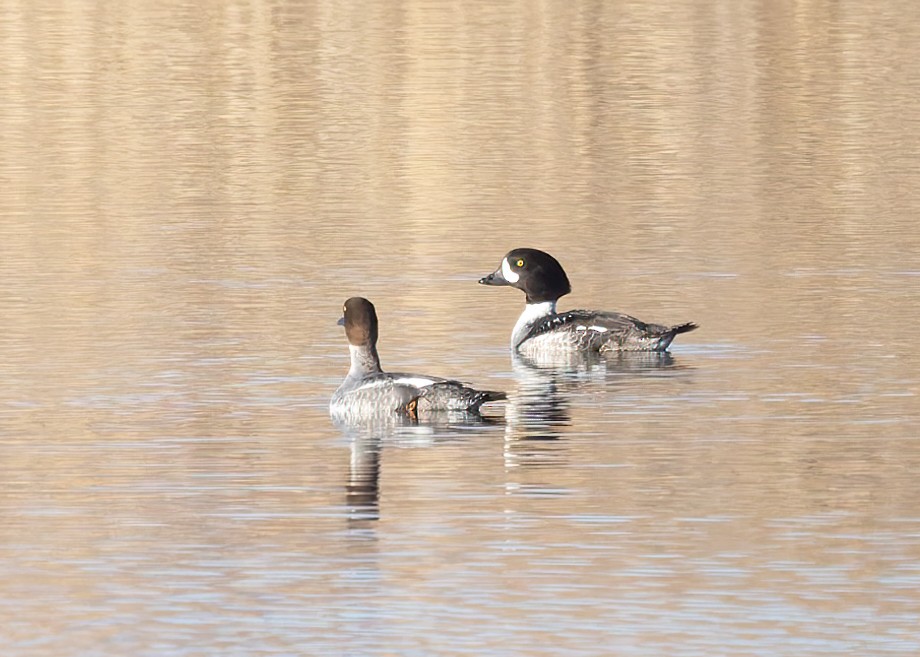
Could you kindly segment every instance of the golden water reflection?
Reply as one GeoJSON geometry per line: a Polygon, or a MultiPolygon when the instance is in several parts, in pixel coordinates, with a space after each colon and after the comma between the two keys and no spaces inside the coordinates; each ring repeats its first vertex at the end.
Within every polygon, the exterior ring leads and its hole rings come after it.
{"type": "Polygon", "coordinates": [[[596,654],[599,645],[612,654],[917,654],[920,601],[916,355],[920,116],[917,102],[920,6],[912,2],[553,2],[536,4],[223,2],[115,4],[11,1],[0,7],[0,318],[0,637],[9,655],[237,654],[596,654]],[[541,371],[511,362],[506,343],[522,301],[516,291],[476,286],[503,253],[515,246],[544,247],[563,261],[575,288],[561,306],[618,309],[651,321],[700,323],[662,363],[609,362],[541,371]],[[325,404],[347,368],[345,342],[336,322],[342,301],[357,293],[373,299],[380,315],[383,367],[457,377],[510,393],[498,422],[357,430],[331,424],[325,404]]]}

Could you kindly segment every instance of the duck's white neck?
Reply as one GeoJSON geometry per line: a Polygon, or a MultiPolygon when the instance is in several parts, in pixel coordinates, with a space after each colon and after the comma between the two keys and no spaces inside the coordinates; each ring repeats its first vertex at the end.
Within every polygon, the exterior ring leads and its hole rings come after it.
{"type": "Polygon", "coordinates": [[[371,374],[382,372],[377,351],[375,345],[365,345],[359,346],[353,345],[349,345],[351,361],[348,377],[361,377],[371,374]]]}
{"type": "Polygon", "coordinates": [[[511,341],[512,350],[515,350],[528,332],[533,323],[546,316],[556,313],[556,301],[546,301],[544,302],[526,304],[524,310],[519,317],[512,332],[511,341]]]}

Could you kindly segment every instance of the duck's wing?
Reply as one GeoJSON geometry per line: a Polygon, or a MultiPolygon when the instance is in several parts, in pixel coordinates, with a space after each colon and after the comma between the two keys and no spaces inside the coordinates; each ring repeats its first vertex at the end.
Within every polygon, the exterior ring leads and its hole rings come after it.
{"type": "MultiPolygon", "coordinates": [[[[478,412],[480,407],[487,402],[502,400],[507,397],[504,392],[478,390],[459,381],[436,377],[408,374],[390,374],[396,385],[410,387],[417,390],[415,409],[423,411],[461,411],[478,412]]],[[[407,407],[412,405],[407,402],[407,407]]]]}
{"type": "Polygon", "coordinates": [[[477,390],[458,381],[424,375],[386,372],[373,375],[363,380],[359,393],[364,400],[415,418],[419,412],[460,411],[476,413],[487,402],[505,399],[505,394],[501,392],[477,390]]]}
{"type": "Polygon", "coordinates": [[[548,345],[551,342],[559,342],[563,347],[586,351],[597,351],[609,339],[614,335],[620,335],[636,330],[637,320],[625,314],[582,310],[571,310],[549,315],[535,322],[518,346],[532,340],[548,345]]]}
{"type": "Polygon", "coordinates": [[[466,411],[476,413],[484,403],[506,399],[505,393],[496,391],[478,390],[465,385],[457,381],[443,380],[423,388],[418,403],[422,410],[443,411],[466,411]]]}
{"type": "Polygon", "coordinates": [[[571,310],[550,315],[535,323],[521,343],[541,336],[560,335],[579,349],[603,351],[664,351],[677,334],[697,329],[697,324],[689,323],[669,327],[662,325],[644,322],[636,318],[623,313],[585,310],[571,310]]]}
{"type": "Polygon", "coordinates": [[[420,397],[422,388],[427,385],[431,385],[434,381],[430,378],[384,372],[380,372],[364,378],[356,389],[347,393],[359,408],[374,408],[384,412],[403,412],[410,403],[420,397]]]}

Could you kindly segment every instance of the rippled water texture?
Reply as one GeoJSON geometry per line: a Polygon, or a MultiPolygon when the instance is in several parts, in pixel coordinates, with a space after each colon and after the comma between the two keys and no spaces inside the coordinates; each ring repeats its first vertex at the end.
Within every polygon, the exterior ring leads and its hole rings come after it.
{"type": "Polygon", "coordinates": [[[914,656],[920,653],[920,358],[915,347],[920,279],[920,4],[912,0],[767,2],[684,0],[673,2],[61,2],[9,0],[0,5],[0,650],[4,657],[266,655],[914,656]],[[548,249],[564,263],[575,290],[559,306],[620,310],[657,323],[698,322],[702,328],[675,340],[670,357],[613,359],[584,366],[536,369],[510,359],[507,340],[524,300],[518,291],[475,284],[517,245],[548,249]],[[327,401],[348,368],[340,305],[355,294],[378,305],[383,367],[458,378],[510,394],[505,410],[487,420],[338,426],[328,418],[327,401]]]}

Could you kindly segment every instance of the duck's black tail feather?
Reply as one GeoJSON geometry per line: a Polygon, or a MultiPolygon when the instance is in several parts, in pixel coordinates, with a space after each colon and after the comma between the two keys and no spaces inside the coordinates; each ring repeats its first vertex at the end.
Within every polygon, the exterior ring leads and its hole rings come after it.
{"type": "Polygon", "coordinates": [[[699,328],[698,324],[691,322],[686,323],[674,326],[671,329],[674,335],[689,332],[699,328]]]}
{"type": "Polygon", "coordinates": [[[698,325],[692,322],[688,322],[667,328],[659,333],[657,342],[652,342],[647,349],[649,351],[663,352],[667,349],[675,337],[680,334],[692,331],[698,328],[698,325]]]}
{"type": "Polygon", "coordinates": [[[470,403],[470,410],[477,411],[483,404],[494,401],[499,401],[507,399],[507,395],[503,392],[495,391],[475,391],[470,403]]]}

